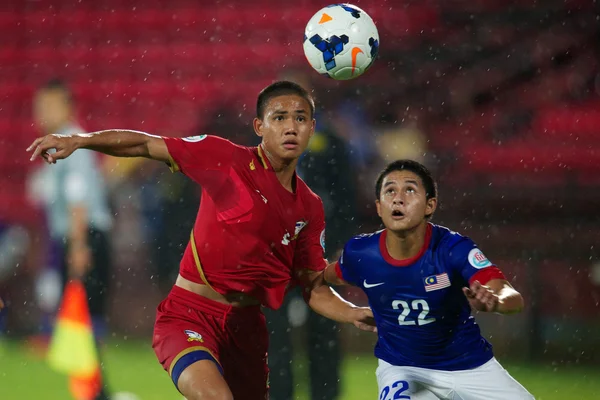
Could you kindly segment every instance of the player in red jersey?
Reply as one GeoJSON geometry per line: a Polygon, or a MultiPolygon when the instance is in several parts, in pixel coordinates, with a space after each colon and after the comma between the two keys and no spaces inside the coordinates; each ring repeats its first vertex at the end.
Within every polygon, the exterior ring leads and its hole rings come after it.
{"type": "Polygon", "coordinates": [[[204,135],[179,139],[158,137],[135,131],[113,130],[70,136],[49,135],[34,141],[27,151],[33,150],[32,160],[41,155],[50,164],[66,157],[81,147],[120,157],[140,156],[166,162],[174,172],[179,170],[201,185],[203,191],[199,212],[180,266],[180,273],[170,295],[158,306],[153,343],[157,356],[179,390],[188,399],[233,399],[255,400],[268,398],[266,357],[268,337],[261,305],[275,309],[279,307],[288,288],[296,283],[304,286],[306,302],[318,313],[340,322],[353,323],[361,329],[374,330],[371,309],[357,307],[342,300],[324,283],[322,270],[327,266],[323,257],[324,213],[321,201],[295,173],[296,164],[314,132],[314,101],[308,92],[295,83],[281,81],[268,86],[258,96],[254,131],[263,139],[259,147],[241,147],[219,137],[204,135]]]}

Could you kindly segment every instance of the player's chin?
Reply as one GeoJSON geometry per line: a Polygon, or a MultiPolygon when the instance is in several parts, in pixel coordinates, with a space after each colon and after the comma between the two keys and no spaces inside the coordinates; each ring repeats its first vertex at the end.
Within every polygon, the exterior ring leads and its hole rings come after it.
{"type": "Polygon", "coordinates": [[[301,146],[297,146],[293,148],[288,148],[282,147],[279,152],[279,156],[284,160],[291,161],[300,157],[302,154],[304,150],[301,146]]]}
{"type": "Polygon", "coordinates": [[[413,229],[415,224],[411,222],[410,218],[406,218],[398,219],[390,218],[386,224],[386,227],[392,231],[397,232],[401,232],[413,229]]]}

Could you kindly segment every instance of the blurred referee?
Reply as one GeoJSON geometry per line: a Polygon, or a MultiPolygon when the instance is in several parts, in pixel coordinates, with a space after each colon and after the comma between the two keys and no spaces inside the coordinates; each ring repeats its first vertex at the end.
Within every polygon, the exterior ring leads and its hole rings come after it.
{"type": "MultiPolygon", "coordinates": [[[[42,201],[46,212],[51,239],[59,257],[63,287],[71,279],[79,279],[84,283],[89,301],[89,307],[96,335],[100,334],[104,328],[107,296],[110,273],[110,262],[108,232],[112,224],[112,218],[109,209],[105,183],[94,153],[83,149],[62,162],[52,166],[46,165],[40,173],[35,190],[42,201]]],[[[35,95],[33,106],[34,119],[44,135],[53,134],[67,135],[85,132],[74,120],[74,106],[71,92],[64,82],[54,79],[42,86],[35,95]]],[[[109,399],[104,389],[95,399],[99,400],[109,399]]]]}

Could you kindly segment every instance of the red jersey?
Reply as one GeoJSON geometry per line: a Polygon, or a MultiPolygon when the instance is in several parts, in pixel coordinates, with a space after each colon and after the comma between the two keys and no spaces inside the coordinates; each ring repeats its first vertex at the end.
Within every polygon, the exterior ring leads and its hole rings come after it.
{"type": "Polygon", "coordinates": [[[318,271],[325,269],[324,250],[324,212],[321,200],[300,178],[294,175],[296,192],[292,194],[282,186],[261,147],[242,147],[217,136],[202,135],[188,138],[164,138],[171,158],[171,170],[179,170],[201,185],[202,193],[201,202],[189,243],[180,264],[180,275],[193,282],[206,284],[219,293],[241,292],[256,298],[265,306],[275,309],[279,308],[287,289],[292,282],[294,270],[308,269],[318,271]]]}

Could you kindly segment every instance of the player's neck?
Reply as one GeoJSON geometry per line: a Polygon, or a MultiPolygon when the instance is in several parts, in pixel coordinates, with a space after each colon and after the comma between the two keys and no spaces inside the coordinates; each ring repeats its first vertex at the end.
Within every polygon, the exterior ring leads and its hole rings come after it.
{"type": "Polygon", "coordinates": [[[263,150],[271,166],[275,172],[278,179],[282,186],[287,190],[291,192],[295,192],[294,177],[295,171],[297,164],[298,160],[296,158],[290,162],[286,160],[282,160],[274,156],[263,147],[263,150]]]}
{"type": "Polygon", "coordinates": [[[386,245],[389,255],[396,260],[405,260],[415,257],[421,250],[424,244],[427,231],[427,223],[425,222],[412,229],[400,232],[395,232],[388,229],[386,237],[386,245]]]}

